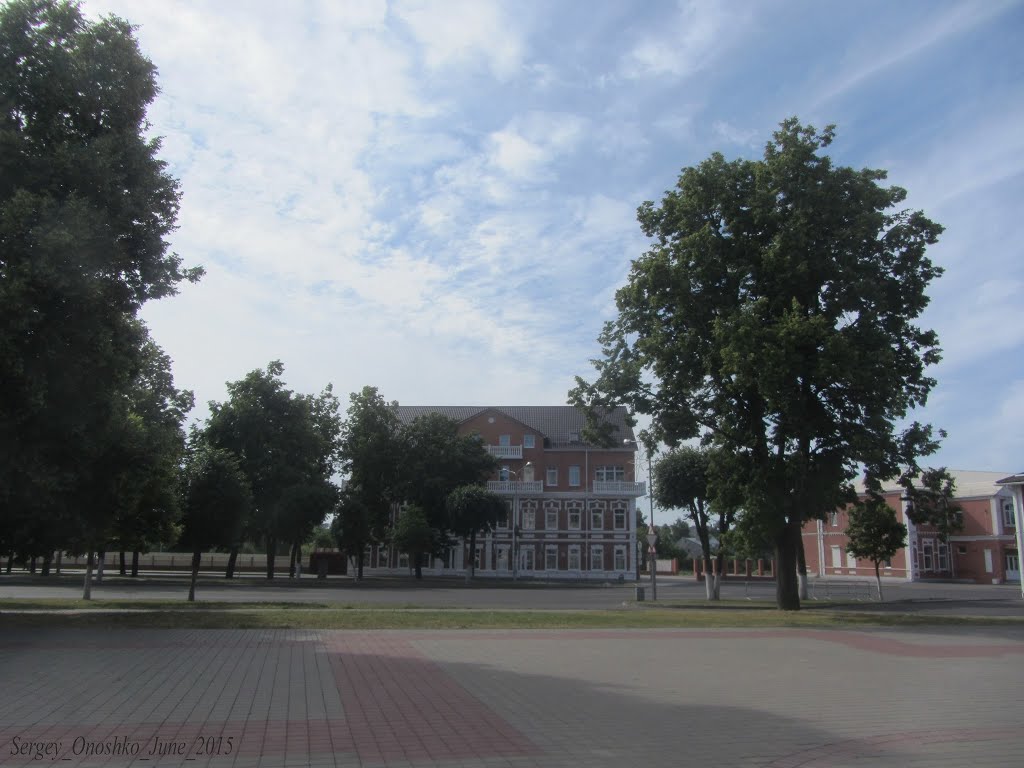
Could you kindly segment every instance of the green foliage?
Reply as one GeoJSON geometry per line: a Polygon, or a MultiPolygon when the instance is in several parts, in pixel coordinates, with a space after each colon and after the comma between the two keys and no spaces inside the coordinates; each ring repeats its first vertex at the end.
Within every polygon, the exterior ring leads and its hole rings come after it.
{"type": "Polygon", "coordinates": [[[907,516],[916,526],[931,526],[936,530],[943,542],[948,542],[949,536],[963,530],[963,521],[962,508],[954,499],[956,492],[954,480],[945,467],[934,469],[926,469],[915,475],[907,472],[899,479],[908,500],[907,516]]]}
{"type": "Polygon", "coordinates": [[[502,496],[489,491],[481,485],[463,485],[450,492],[446,502],[448,530],[457,536],[467,538],[477,533],[491,531],[499,520],[508,515],[508,505],[502,496]]]}
{"type": "Polygon", "coordinates": [[[391,505],[400,500],[400,470],[403,464],[403,454],[396,403],[387,403],[375,388],[368,386],[351,395],[347,416],[341,427],[340,448],[341,468],[348,476],[346,491],[338,510],[340,520],[335,528],[340,548],[352,555],[359,556],[370,543],[383,540],[388,525],[391,505]]]}
{"type": "Polygon", "coordinates": [[[434,550],[436,541],[436,531],[429,523],[424,512],[419,506],[409,505],[403,508],[396,522],[391,535],[393,545],[400,551],[408,554],[415,566],[417,578],[421,578],[420,558],[434,550]]]}
{"type": "Polygon", "coordinates": [[[146,110],[156,93],[155,67],[140,53],[129,23],[111,16],[94,23],[85,20],[77,4],[52,0],[13,0],[0,7],[0,392],[0,520],[0,547],[36,552],[62,543],[79,551],[96,547],[127,527],[132,511],[162,509],[160,470],[174,443],[132,394],[147,366],[147,338],[135,315],[144,302],[173,294],[181,280],[197,281],[202,271],[183,269],[179,258],[168,250],[166,238],[176,224],[179,188],[157,156],[160,142],[146,138],[146,110]],[[144,461],[141,473],[124,463],[144,461]]]}
{"type": "Polygon", "coordinates": [[[935,381],[924,374],[926,367],[939,361],[936,334],[914,324],[928,303],[926,287],[942,273],[924,254],[943,229],[918,212],[897,209],[907,196],[903,188],[882,186],[885,171],[834,166],[824,150],[835,137],[831,125],[820,132],[789,118],[766,146],[763,159],[726,161],[718,152],[696,167],[686,168],[659,205],[646,201],[637,212],[642,229],[653,241],[649,250],[633,262],[628,282],[616,295],[618,318],[604,327],[595,383],[578,380],[571,401],[593,407],[624,403],[652,417],[657,436],[671,445],[698,436],[732,456],[719,477],[774,545],[779,559],[778,605],[797,609],[796,557],[802,523],[851,499],[851,482],[861,465],[871,478],[892,478],[937,447],[930,428],[916,423],[900,432],[896,426],[911,408],[924,404],[935,381]]]}
{"type": "Polygon", "coordinates": [[[403,448],[400,486],[402,499],[420,508],[431,527],[441,531],[450,528],[447,518],[447,496],[459,486],[481,484],[497,470],[497,461],[488,454],[481,440],[475,436],[460,436],[458,422],[438,414],[428,414],[417,418],[401,430],[400,437],[403,448]]]}
{"type": "Polygon", "coordinates": [[[230,548],[238,544],[252,500],[249,482],[234,454],[229,451],[211,447],[199,438],[194,444],[184,469],[183,498],[183,529],[181,541],[191,551],[204,551],[216,548],[230,548]]]}
{"type": "Polygon", "coordinates": [[[240,466],[250,483],[253,500],[245,537],[259,537],[266,543],[268,559],[268,578],[272,578],[271,565],[279,539],[298,545],[322,522],[335,503],[335,491],[330,482],[339,454],[338,437],[340,422],[337,399],[329,386],[318,396],[298,395],[285,388],[282,380],[283,364],[273,360],[265,370],[254,370],[241,380],[228,383],[229,400],[225,403],[210,403],[211,414],[206,425],[206,438],[211,445],[229,450],[238,458],[240,466]]]}
{"type": "Polygon", "coordinates": [[[877,568],[879,563],[890,559],[906,545],[907,527],[898,521],[895,511],[881,497],[870,496],[865,500],[857,503],[849,508],[847,533],[848,541],[847,550],[857,558],[871,560],[877,568]]]}

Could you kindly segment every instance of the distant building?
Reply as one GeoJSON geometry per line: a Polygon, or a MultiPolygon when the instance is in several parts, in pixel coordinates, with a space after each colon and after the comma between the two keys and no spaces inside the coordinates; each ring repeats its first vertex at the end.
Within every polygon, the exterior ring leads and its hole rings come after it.
{"type": "MultiPolygon", "coordinates": [[[[885,563],[881,571],[882,576],[908,580],[933,579],[965,580],[980,583],[1020,582],[1020,556],[1021,486],[1024,476],[1005,477],[1005,473],[969,471],[949,471],[955,481],[956,500],[962,508],[963,529],[944,543],[931,526],[915,526],[907,517],[902,487],[894,482],[883,485],[883,497],[908,529],[907,546],[885,563]]],[[[869,561],[856,559],[848,552],[847,511],[840,509],[828,514],[825,520],[810,521],[803,527],[803,543],[809,574],[823,576],[874,576],[874,565],[869,561]]]]}
{"type": "MultiPolygon", "coordinates": [[[[605,580],[636,577],[636,499],[646,493],[646,483],[635,481],[635,438],[624,408],[611,409],[605,420],[611,431],[612,448],[602,447],[584,442],[585,413],[571,406],[482,407],[476,406],[398,406],[398,416],[403,423],[411,423],[416,417],[434,412],[458,421],[460,434],[479,434],[487,450],[499,461],[500,469],[487,486],[507,499],[508,515],[492,533],[477,538],[476,551],[470,554],[468,541],[453,547],[443,557],[432,560],[424,571],[438,573],[463,572],[474,557],[478,576],[528,577],[605,580]]],[[[383,569],[406,569],[409,565],[407,556],[383,545],[368,554],[366,566],[383,569]]]]}

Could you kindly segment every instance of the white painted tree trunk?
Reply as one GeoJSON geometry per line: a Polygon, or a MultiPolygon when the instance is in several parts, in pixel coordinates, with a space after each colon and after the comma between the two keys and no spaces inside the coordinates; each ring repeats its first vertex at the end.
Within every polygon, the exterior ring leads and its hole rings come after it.
{"type": "Polygon", "coordinates": [[[88,554],[86,568],[83,595],[83,600],[91,600],[91,586],[93,562],[93,554],[90,550],[88,554]]]}
{"type": "Polygon", "coordinates": [[[805,571],[804,573],[798,573],[799,587],[799,596],[802,601],[805,601],[809,599],[808,594],[808,577],[805,571]]]}

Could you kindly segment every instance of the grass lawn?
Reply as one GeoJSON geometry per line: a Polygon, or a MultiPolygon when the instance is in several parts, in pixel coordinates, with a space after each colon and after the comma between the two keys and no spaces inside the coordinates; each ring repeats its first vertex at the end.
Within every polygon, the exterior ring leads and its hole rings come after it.
{"type": "Polygon", "coordinates": [[[298,603],[245,603],[126,600],[0,599],[0,626],[51,628],[78,627],[247,629],[256,628],[303,629],[508,629],[687,628],[768,628],[772,627],[845,628],[860,626],[1017,626],[1024,629],[1024,618],[976,617],[938,617],[907,613],[846,612],[818,604],[798,612],[780,612],[771,604],[729,600],[713,607],[702,600],[657,607],[634,605],[614,610],[525,610],[389,608],[298,603]]]}

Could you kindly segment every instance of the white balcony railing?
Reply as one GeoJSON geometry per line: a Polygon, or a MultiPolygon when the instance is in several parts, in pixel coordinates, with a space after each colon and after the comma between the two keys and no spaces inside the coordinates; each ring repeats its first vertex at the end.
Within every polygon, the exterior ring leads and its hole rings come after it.
{"type": "Polygon", "coordinates": [[[522,445],[510,445],[506,446],[500,445],[487,445],[486,448],[488,453],[498,459],[522,459],[522,445]]]}
{"type": "Polygon", "coordinates": [[[593,487],[593,494],[609,494],[640,497],[646,494],[646,482],[620,481],[595,481],[593,487]]]}
{"type": "Polygon", "coordinates": [[[540,481],[520,481],[508,480],[500,481],[488,481],[487,486],[488,490],[496,493],[505,494],[516,494],[539,493],[543,492],[543,483],[540,481]]]}

